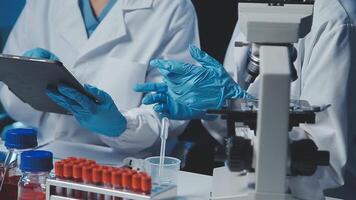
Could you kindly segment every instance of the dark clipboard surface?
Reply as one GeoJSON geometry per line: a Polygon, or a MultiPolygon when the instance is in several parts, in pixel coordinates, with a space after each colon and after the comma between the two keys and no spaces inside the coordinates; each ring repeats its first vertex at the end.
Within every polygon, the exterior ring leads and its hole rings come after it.
{"type": "Polygon", "coordinates": [[[33,108],[40,111],[62,114],[70,114],[69,112],[52,101],[46,94],[46,90],[49,88],[56,88],[60,83],[68,85],[76,89],[80,92],[95,100],[95,98],[87,93],[82,86],[68,70],[63,66],[61,62],[51,61],[50,60],[34,59],[25,57],[2,54],[0,54],[0,81],[6,84],[13,93],[24,102],[28,104],[33,108]]]}

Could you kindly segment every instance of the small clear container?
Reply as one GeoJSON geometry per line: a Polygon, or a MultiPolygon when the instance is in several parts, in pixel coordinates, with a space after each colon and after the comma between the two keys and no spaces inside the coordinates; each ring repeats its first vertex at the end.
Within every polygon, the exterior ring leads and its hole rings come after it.
{"type": "Polygon", "coordinates": [[[161,172],[159,172],[159,167],[160,159],[159,155],[154,157],[149,157],[145,159],[145,171],[151,176],[153,185],[154,184],[163,185],[177,185],[178,174],[180,169],[180,165],[181,161],[179,159],[171,157],[165,157],[164,160],[161,172]]]}
{"type": "Polygon", "coordinates": [[[46,179],[52,177],[50,173],[53,168],[53,153],[46,151],[26,151],[21,154],[21,160],[20,167],[22,174],[20,181],[18,185],[18,196],[17,200],[46,200],[46,179]]]}
{"type": "Polygon", "coordinates": [[[18,189],[18,183],[22,173],[19,168],[20,162],[20,157],[21,153],[25,151],[37,147],[37,130],[29,128],[17,128],[15,129],[10,129],[5,133],[6,137],[5,144],[4,144],[8,151],[6,157],[4,161],[1,165],[1,178],[3,182],[3,187],[0,193],[0,200],[17,199],[18,189]]]}

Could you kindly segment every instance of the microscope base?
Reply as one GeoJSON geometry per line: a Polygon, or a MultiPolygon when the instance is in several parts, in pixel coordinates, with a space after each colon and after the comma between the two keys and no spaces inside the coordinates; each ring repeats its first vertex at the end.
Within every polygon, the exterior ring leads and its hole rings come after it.
{"type": "Polygon", "coordinates": [[[244,174],[229,171],[228,167],[221,167],[219,168],[215,168],[213,174],[213,179],[212,190],[210,199],[213,200],[296,200],[291,195],[287,194],[280,194],[258,193],[254,192],[254,183],[255,175],[254,173],[244,174]]]}

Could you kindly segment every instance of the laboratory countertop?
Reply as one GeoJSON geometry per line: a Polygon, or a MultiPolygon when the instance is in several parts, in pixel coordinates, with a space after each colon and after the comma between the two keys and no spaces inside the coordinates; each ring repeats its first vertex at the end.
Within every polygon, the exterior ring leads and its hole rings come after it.
{"type": "MultiPolygon", "coordinates": [[[[54,154],[55,159],[63,159],[70,156],[81,157],[85,157],[89,159],[93,159],[103,164],[112,165],[121,165],[123,159],[129,156],[129,155],[116,154],[116,152],[113,152],[110,148],[84,144],[74,144],[74,143],[58,141],[40,149],[52,151],[54,154]]],[[[210,194],[212,187],[213,177],[204,175],[180,171],[178,178],[178,195],[176,200],[209,200],[210,194]]],[[[0,144],[0,152],[4,152],[7,150],[3,146],[2,148],[0,144]]],[[[338,200],[331,198],[327,198],[327,200],[338,200]]]]}
{"type": "MultiPolygon", "coordinates": [[[[211,188],[212,188],[212,176],[209,176],[192,173],[180,171],[178,181],[178,196],[175,200],[209,200],[211,188]]],[[[339,199],[338,199],[327,197],[326,200],[341,200],[339,199]]]]}
{"type": "Polygon", "coordinates": [[[210,193],[212,185],[212,176],[209,176],[192,173],[181,171],[179,172],[178,183],[178,195],[177,200],[208,200],[210,196],[210,193]]]}

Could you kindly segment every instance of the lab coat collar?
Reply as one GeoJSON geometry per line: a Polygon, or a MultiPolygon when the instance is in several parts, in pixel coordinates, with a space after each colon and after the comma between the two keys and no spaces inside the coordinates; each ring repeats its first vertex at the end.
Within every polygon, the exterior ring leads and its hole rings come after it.
{"type": "Polygon", "coordinates": [[[151,8],[153,3],[153,0],[121,0],[122,2],[122,6],[123,10],[131,10],[144,9],[151,8]]]}
{"type": "Polygon", "coordinates": [[[127,29],[124,16],[126,11],[131,11],[141,9],[148,9],[152,7],[153,0],[119,0],[113,7],[111,10],[99,25],[93,33],[87,42],[82,49],[80,56],[76,64],[93,56],[97,55],[99,48],[103,47],[113,42],[117,43],[119,41],[124,39],[129,36],[127,33],[127,29]]]}
{"type": "Polygon", "coordinates": [[[79,6],[77,0],[63,0],[58,7],[55,21],[58,25],[59,29],[59,33],[64,40],[66,41],[72,46],[79,52],[84,45],[87,41],[87,35],[85,27],[79,6]]]}
{"type": "Polygon", "coordinates": [[[340,0],[339,2],[341,3],[343,7],[346,11],[348,15],[350,22],[350,23],[355,24],[356,24],[356,4],[354,0],[340,0]]]}

